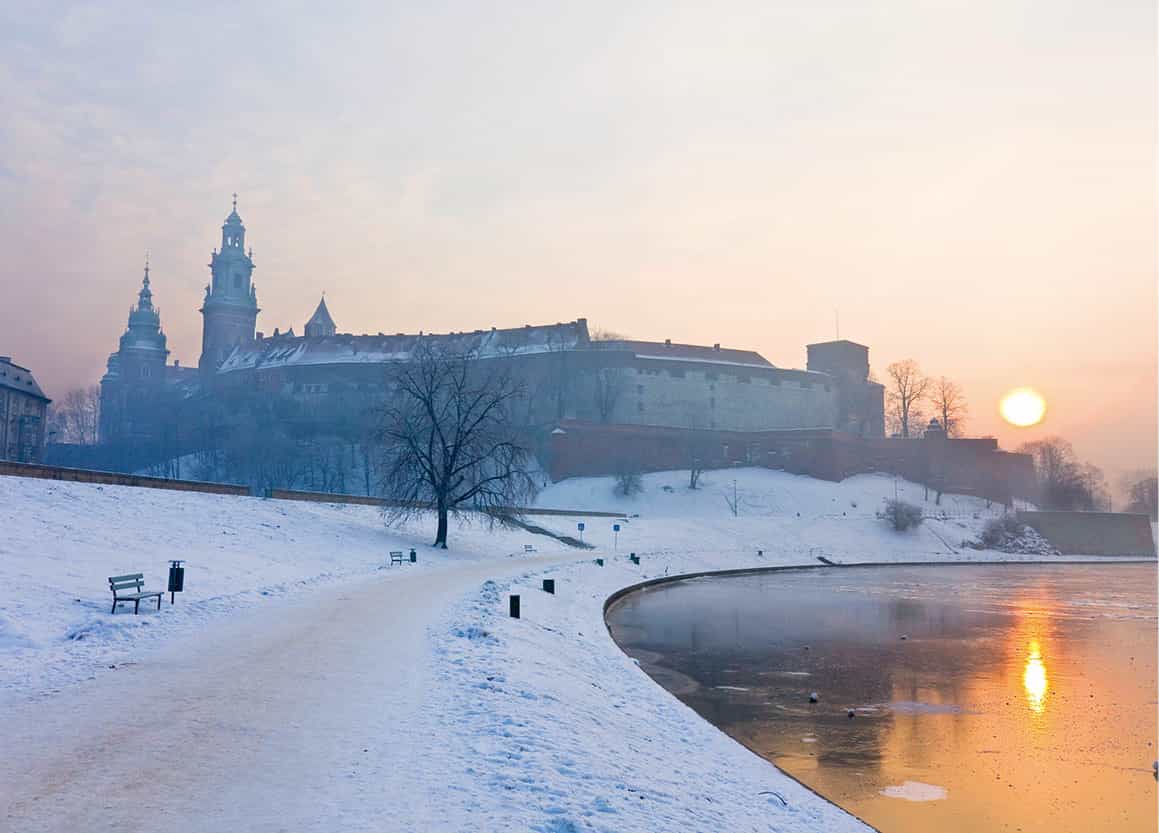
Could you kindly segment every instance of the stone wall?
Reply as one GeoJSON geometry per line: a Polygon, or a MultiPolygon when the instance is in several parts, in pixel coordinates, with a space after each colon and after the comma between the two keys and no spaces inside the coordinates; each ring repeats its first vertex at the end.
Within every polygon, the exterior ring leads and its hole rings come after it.
{"type": "Polygon", "coordinates": [[[1018,512],[1018,519],[1035,529],[1063,554],[1106,556],[1155,556],[1156,550],[1149,517],[1141,514],[1051,511],[1018,512]]]}
{"type": "Polygon", "coordinates": [[[57,466],[33,465],[0,461],[0,476],[14,476],[100,484],[139,487],[233,495],[249,495],[249,487],[233,484],[213,483],[150,477],[112,472],[67,468],[57,466]]]}

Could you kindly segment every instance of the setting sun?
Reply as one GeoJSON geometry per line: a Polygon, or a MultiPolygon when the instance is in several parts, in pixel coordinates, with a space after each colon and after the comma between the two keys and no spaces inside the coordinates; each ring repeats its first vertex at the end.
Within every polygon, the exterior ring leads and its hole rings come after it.
{"type": "Polygon", "coordinates": [[[1028,427],[1038,424],[1045,417],[1046,405],[1044,398],[1036,391],[1030,388],[1020,388],[1011,391],[1004,396],[1000,403],[1000,411],[1003,418],[1010,424],[1020,427],[1028,427]]]}

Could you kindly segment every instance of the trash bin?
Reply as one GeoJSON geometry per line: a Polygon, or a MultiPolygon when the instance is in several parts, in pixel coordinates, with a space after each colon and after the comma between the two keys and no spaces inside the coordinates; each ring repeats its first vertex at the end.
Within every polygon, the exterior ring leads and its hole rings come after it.
{"type": "Polygon", "coordinates": [[[171,606],[174,602],[176,592],[183,592],[184,576],[185,569],[182,565],[184,561],[178,560],[171,560],[168,579],[168,590],[171,594],[171,606]]]}

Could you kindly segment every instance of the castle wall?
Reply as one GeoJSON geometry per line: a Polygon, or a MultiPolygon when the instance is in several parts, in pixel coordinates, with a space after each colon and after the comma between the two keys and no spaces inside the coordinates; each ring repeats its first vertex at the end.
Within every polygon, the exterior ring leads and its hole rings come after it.
{"type": "Polygon", "coordinates": [[[703,469],[720,469],[737,465],[760,466],[836,481],[859,473],[889,472],[941,491],[975,495],[1008,504],[1013,497],[1033,499],[1037,492],[1032,459],[1028,456],[999,451],[995,440],[925,440],[869,439],[827,429],[746,431],[734,430],[700,430],[653,426],[600,424],[566,420],[550,436],[547,466],[551,478],[557,481],[568,477],[612,475],[622,470],[654,471],[688,469],[694,458],[703,469]]]}

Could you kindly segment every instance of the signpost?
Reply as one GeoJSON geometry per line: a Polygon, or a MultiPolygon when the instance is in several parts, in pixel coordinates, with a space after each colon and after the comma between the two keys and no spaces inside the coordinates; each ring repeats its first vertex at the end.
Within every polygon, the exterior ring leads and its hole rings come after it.
{"type": "Polygon", "coordinates": [[[613,524],[614,540],[614,551],[618,550],[618,534],[621,528],[619,523],[613,524]]]}
{"type": "Polygon", "coordinates": [[[585,522],[578,522],[577,526],[580,538],[580,542],[583,543],[583,533],[585,529],[585,522]]]}

